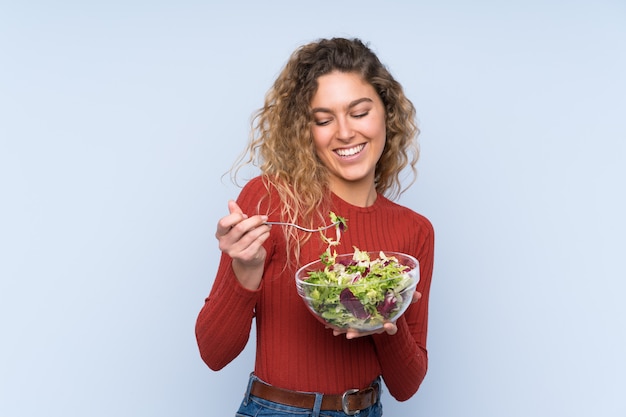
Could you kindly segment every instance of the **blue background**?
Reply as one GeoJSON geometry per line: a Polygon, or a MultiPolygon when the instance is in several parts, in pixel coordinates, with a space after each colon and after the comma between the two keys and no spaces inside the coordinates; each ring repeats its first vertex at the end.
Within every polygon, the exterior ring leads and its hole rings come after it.
{"type": "Polygon", "coordinates": [[[416,106],[422,131],[419,181],[399,200],[433,220],[437,235],[429,341],[430,371],[417,396],[402,404],[385,395],[386,416],[626,416],[626,305],[624,301],[626,105],[626,2],[622,1],[430,1],[207,2],[185,1],[2,2],[0,14],[0,416],[233,416],[253,364],[253,343],[225,369],[215,374],[200,361],[194,338],[194,321],[212,284],[219,252],[214,235],[216,220],[227,212],[226,201],[239,193],[223,176],[247,141],[250,118],[294,47],[321,37],[356,36],[367,40],[403,85],[416,106]]]}

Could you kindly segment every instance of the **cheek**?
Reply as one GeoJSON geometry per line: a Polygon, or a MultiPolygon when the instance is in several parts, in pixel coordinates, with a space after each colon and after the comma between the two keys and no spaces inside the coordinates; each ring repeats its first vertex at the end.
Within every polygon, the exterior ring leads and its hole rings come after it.
{"type": "Polygon", "coordinates": [[[384,123],[378,130],[377,137],[379,140],[377,141],[378,153],[378,158],[380,159],[384,151],[386,144],[387,139],[386,136],[386,127],[384,123]]]}
{"type": "Polygon", "coordinates": [[[372,119],[367,127],[368,136],[373,139],[380,139],[384,140],[386,137],[386,123],[385,118],[381,117],[377,117],[376,120],[372,119]]]}
{"type": "Polygon", "coordinates": [[[372,127],[371,134],[372,132],[372,137],[377,139],[381,142],[383,147],[386,140],[386,127],[385,123],[382,123],[372,127]]]}
{"type": "Polygon", "coordinates": [[[379,122],[382,137],[386,138],[386,121],[384,118],[379,122]]]}
{"type": "Polygon", "coordinates": [[[327,147],[330,141],[330,140],[323,132],[318,129],[313,128],[311,131],[312,140],[315,148],[318,153],[323,152],[327,147]]]}

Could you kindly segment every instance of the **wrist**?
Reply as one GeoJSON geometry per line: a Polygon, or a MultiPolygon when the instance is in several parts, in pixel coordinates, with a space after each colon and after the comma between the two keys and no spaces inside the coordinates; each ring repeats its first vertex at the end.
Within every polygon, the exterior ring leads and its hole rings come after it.
{"type": "Polygon", "coordinates": [[[260,286],[264,269],[264,265],[263,264],[251,266],[247,265],[244,265],[236,259],[232,259],[232,268],[235,275],[240,284],[245,288],[252,291],[257,290],[260,286]]]}

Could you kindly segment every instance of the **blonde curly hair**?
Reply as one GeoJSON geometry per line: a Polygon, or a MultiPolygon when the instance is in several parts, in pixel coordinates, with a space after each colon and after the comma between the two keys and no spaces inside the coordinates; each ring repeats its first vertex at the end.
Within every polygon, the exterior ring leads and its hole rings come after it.
{"type": "MultiPolygon", "coordinates": [[[[318,87],[317,80],[320,76],[336,71],[359,74],[365,81],[372,85],[382,100],[386,115],[386,144],[375,169],[375,185],[378,192],[392,199],[396,198],[415,181],[419,150],[416,139],[419,132],[415,119],[415,107],[405,95],[403,89],[368,46],[358,39],[333,38],[320,40],[299,47],[292,55],[265,97],[264,106],[256,112],[253,118],[250,140],[244,152],[230,172],[235,181],[240,168],[249,164],[259,166],[267,187],[274,186],[281,200],[281,219],[313,227],[328,220],[328,172],[316,154],[311,132],[312,117],[310,103],[318,87]],[[412,173],[412,181],[403,189],[399,175],[408,166],[412,173]]],[[[299,235],[292,228],[284,228],[289,247],[296,249],[308,237],[299,235]]]]}

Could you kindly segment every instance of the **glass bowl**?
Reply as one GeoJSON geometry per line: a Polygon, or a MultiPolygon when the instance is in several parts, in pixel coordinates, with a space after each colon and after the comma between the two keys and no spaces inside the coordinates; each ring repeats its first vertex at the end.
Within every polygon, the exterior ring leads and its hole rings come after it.
{"type": "Polygon", "coordinates": [[[330,328],[341,330],[350,328],[362,331],[370,331],[382,328],[385,322],[397,320],[406,310],[411,303],[414,291],[419,280],[419,262],[414,257],[407,254],[395,252],[363,252],[358,250],[353,254],[338,254],[333,265],[327,266],[320,260],[315,261],[301,267],[296,273],[296,285],[298,293],[307,307],[316,318],[330,328]]]}

